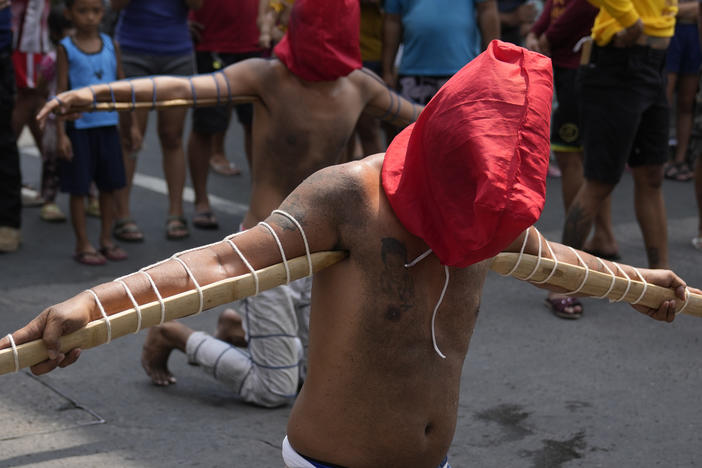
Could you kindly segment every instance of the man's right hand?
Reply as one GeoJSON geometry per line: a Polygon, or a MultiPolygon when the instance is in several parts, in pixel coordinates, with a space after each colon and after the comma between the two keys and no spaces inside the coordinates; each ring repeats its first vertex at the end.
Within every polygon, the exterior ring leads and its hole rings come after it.
{"type": "MultiPolygon", "coordinates": [[[[49,359],[43,362],[31,367],[32,372],[38,375],[48,372],[58,367],[65,367],[75,362],[79,357],[81,350],[77,349],[69,350],[66,354],[60,351],[60,337],[74,332],[88,324],[91,318],[90,313],[94,305],[94,299],[86,293],[82,293],[66,301],[46,309],[24,327],[16,331],[12,335],[17,345],[39,339],[43,341],[47,349],[49,359]]],[[[6,335],[0,341],[0,349],[8,348],[12,345],[6,335]]]]}
{"type": "Polygon", "coordinates": [[[616,33],[614,37],[612,42],[615,47],[628,47],[634,45],[637,41],[643,32],[643,28],[644,28],[642,20],[638,19],[636,22],[627,28],[616,33]]]}
{"type": "Polygon", "coordinates": [[[54,98],[47,101],[37,115],[36,118],[42,128],[48,115],[52,112],[62,115],[63,119],[74,120],[80,117],[80,113],[76,110],[84,108],[93,103],[93,95],[87,87],[61,93],[54,98]]]}

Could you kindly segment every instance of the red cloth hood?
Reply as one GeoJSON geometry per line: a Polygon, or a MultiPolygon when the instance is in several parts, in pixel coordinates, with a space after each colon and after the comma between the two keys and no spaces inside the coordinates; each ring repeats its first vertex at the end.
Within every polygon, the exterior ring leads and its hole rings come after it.
{"type": "Polygon", "coordinates": [[[292,73],[307,81],[332,81],[362,67],[360,51],[360,9],[358,0],[296,0],[292,8],[287,32],[281,41],[274,47],[274,53],[292,73]]]}
{"type": "Polygon", "coordinates": [[[393,211],[406,229],[426,242],[444,265],[464,267],[494,256],[505,248],[524,230],[539,218],[545,201],[545,181],[549,158],[549,131],[552,96],[552,67],[549,58],[514,45],[492,40],[488,49],[454,75],[438,92],[422,112],[415,124],[408,127],[393,140],[386,153],[382,170],[382,184],[393,211]]]}

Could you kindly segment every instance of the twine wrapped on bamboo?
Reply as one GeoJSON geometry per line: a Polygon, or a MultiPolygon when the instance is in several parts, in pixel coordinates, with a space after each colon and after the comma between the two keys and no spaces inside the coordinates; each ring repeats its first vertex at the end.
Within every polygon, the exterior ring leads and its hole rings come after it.
{"type": "MultiPolygon", "coordinates": [[[[555,271],[551,276],[554,264],[553,260],[525,254],[509,253],[501,253],[496,256],[491,265],[492,270],[504,275],[513,270],[511,276],[521,280],[531,275],[530,281],[539,282],[551,275],[546,284],[560,287],[567,291],[579,289],[581,295],[602,296],[608,292],[606,297],[616,301],[635,302],[656,309],[664,300],[677,299],[676,311],[702,317],[702,296],[689,293],[685,302],[678,300],[673,290],[635,280],[617,277],[591,270],[587,274],[584,267],[559,262],[555,271]]],[[[205,310],[255,294],[255,283],[252,273],[202,286],[205,310]]],[[[105,343],[108,337],[106,321],[102,318],[91,322],[81,329],[60,339],[62,353],[74,348],[88,349],[105,343]]],[[[195,314],[199,309],[199,293],[194,289],[164,299],[166,320],[173,320],[195,314]]],[[[133,332],[138,326],[138,316],[135,309],[131,308],[109,316],[112,340],[133,332]]],[[[29,367],[47,359],[47,351],[41,339],[16,346],[19,368],[29,367]]],[[[286,270],[281,262],[257,271],[261,291],[286,283],[286,270]]],[[[346,254],[342,252],[317,252],[312,255],[313,271],[317,272],[345,258],[346,254]]],[[[142,317],[142,328],[157,325],[161,319],[161,306],[157,300],[140,306],[142,317]]],[[[309,270],[306,256],[288,260],[291,281],[306,276],[309,270]]],[[[0,375],[16,371],[15,355],[12,348],[0,350],[0,375]]]]}

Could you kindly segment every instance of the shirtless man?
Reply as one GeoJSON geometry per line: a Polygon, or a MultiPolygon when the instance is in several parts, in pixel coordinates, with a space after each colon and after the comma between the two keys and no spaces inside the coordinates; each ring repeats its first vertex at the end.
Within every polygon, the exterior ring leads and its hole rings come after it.
{"type": "MultiPolygon", "coordinates": [[[[403,127],[415,120],[421,108],[390,92],[380,78],[361,68],[359,41],[359,8],[357,0],[299,0],[295,5],[288,33],[275,49],[278,60],[249,59],[224,68],[224,74],[206,75],[192,78],[192,88],[187,79],[162,78],[132,81],[136,100],[151,102],[155,90],[158,99],[193,98],[199,99],[220,97],[223,103],[229,96],[254,96],[252,188],[250,205],[241,229],[249,229],[266,218],[304,178],[322,168],[340,162],[359,116],[364,111],[403,127]],[[340,24],[330,31],[329,24],[340,24]]],[[[241,315],[229,308],[220,317],[215,337],[199,332],[193,336],[187,346],[178,338],[193,331],[176,322],[152,329],[145,343],[142,364],[156,385],[168,385],[176,381],[167,368],[168,356],[174,347],[188,353],[189,360],[224,382],[246,401],[265,406],[276,406],[287,403],[297,394],[299,380],[303,378],[309,314],[311,279],[305,278],[236,303],[241,315]],[[248,341],[248,351],[236,350],[218,358],[234,344],[246,346],[248,341]]],[[[210,211],[206,188],[208,160],[191,161],[192,178],[196,194],[196,212],[210,211]]],[[[59,97],[67,105],[93,102],[89,90],[59,97]]],[[[131,102],[132,92],[129,83],[113,83],[116,101],[131,102]]],[[[111,100],[108,86],[94,87],[98,100],[111,100]]],[[[55,101],[42,111],[41,118],[60,103],[55,101]]]]}
{"type": "MultiPolygon", "coordinates": [[[[551,96],[551,63],[543,56],[497,41],[442,88],[412,127],[408,128],[392,142],[385,156],[379,154],[357,162],[324,168],[308,178],[285,199],[280,208],[300,222],[312,251],[346,250],[348,258],[316,274],[310,328],[309,371],[291,413],[282,449],[287,467],[339,466],[356,467],[444,467],[456,423],[461,372],[477,316],[481,292],[492,256],[502,250],[519,251],[526,230],[532,230],[524,251],[535,254],[540,250],[569,263],[577,263],[574,251],[555,243],[549,244],[529,226],[538,219],[544,202],[549,143],[548,136],[551,96]],[[311,459],[327,461],[312,466],[311,459]]],[[[33,367],[38,374],[73,363],[81,351],[58,352],[60,336],[101,317],[95,299],[86,292],[48,309],[12,336],[17,343],[43,338],[51,359],[33,367]]],[[[181,256],[201,285],[249,271],[226,241],[181,256]]],[[[260,224],[233,238],[255,269],[281,262],[281,254],[270,232],[260,224]]],[[[181,264],[171,260],[148,271],[164,297],[194,287],[181,264]]],[[[289,258],[306,254],[300,229],[287,217],[276,212],[267,218],[289,258]]],[[[112,282],[93,288],[108,314],[131,307],[122,285],[112,282]]],[[[672,288],[683,300],[685,283],[671,271],[640,269],[647,282],[672,288]]],[[[125,280],[139,303],[156,300],[153,290],[143,275],[131,275],[125,280]]],[[[675,301],[664,301],[657,311],[638,306],[638,311],[668,322],[674,319],[675,301]]],[[[605,270],[594,256],[578,253],[592,270],[605,270]]],[[[9,347],[7,338],[1,339],[0,348],[9,347]]],[[[622,266],[629,275],[634,275],[632,267],[622,266]]]]}

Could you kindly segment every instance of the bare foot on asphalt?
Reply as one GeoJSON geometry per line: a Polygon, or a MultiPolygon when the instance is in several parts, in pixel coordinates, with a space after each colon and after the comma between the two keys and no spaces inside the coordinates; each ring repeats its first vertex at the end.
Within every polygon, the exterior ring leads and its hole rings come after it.
{"type": "Polygon", "coordinates": [[[175,344],[168,338],[167,328],[169,324],[165,324],[150,328],[145,342],[143,346],[141,362],[146,373],[151,379],[154,384],[158,386],[167,386],[176,383],[176,378],[168,371],[167,362],[171,351],[176,348],[175,344]]]}

